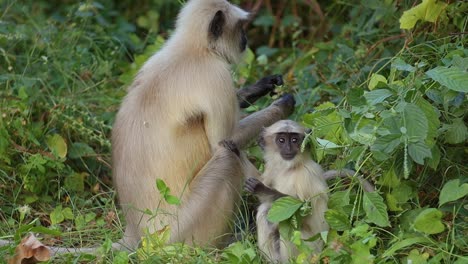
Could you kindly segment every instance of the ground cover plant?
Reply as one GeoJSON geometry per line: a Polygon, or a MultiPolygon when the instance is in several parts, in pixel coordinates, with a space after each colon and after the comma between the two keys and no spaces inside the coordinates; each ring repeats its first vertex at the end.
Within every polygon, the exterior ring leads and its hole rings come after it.
{"type": "MultiPolygon", "coordinates": [[[[378,192],[365,194],[358,182],[348,179],[331,182],[329,209],[325,216],[332,230],[312,239],[324,239],[327,243],[322,255],[313,255],[295,230],[302,214],[308,210],[307,202],[291,199],[275,204],[270,220],[281,223],[283,234],[298,246],[300,254],[292,263],[468,263],[468,240],[466,196],[468,192],[467,98],[468,82],[468,50],[467,45],[468,3],[461,1],[412,0],[330,1],[283,0],[269,1],[240,0],[235,2],[246,8],[257,8],[259,12],[249,28],[250,48],[242,64],[232,70],[239,87],[268,74],[282,73],[286,84],[276,89],[277,94],[260,100],[246,112],[264,107],[280,94],[287,92],[295,94],[297,104],[293,119],[312,129],[307,139],[311,146],[313,158],[328,169],[351,168],[375,184],[378,192]]],[[[110,134],[115,114],[128,85],[142,63],[163,44],[173,26],[173,20],[183,1],[142,0],[136,6],[133,1],[26,1],[2,0],[0,6],[0,238],[17,242],[0,248],[0,260],[6,262],[22,237],[33,231],[44,244],[70,247],[101,246],[97,254],[67,255],[52,258],[49,263],[266,263],[257,249],[249,220],[255,200],[245,195],[234,227],[241,240],[222,250],[166,244],[167,230],[147,235],[137,253],[112,252],[109,245],[121,236],[123,227],[112,184],[110,168],[110,134]]],[[[262,170],[262,159],[260,149],[253,144],[247,153],[262,170]]],[[[177,202],[165,185],[159,181],[158,188],[170,202],[177,202]]]]}

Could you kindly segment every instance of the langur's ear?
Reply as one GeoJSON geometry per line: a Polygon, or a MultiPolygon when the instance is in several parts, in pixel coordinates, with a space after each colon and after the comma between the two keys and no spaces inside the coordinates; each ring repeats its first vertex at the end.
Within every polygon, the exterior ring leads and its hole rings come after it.
{"type": "Polygon", "coordinates": [[[216,40],[217,39],[223,34],[223,29],[225,25],[226,21],[225,14],[220,10],[218,10],[211,21],[209,27],[209,34],[212,38],[216,40]]]}
{"type": "Polygon", "coordinates": [[[265,129],[263,129],[260,133],[260,134],[257,141],[258,143],[258,144],[263,151],[265,148],[265,138],[264,140],[265,129]]]}

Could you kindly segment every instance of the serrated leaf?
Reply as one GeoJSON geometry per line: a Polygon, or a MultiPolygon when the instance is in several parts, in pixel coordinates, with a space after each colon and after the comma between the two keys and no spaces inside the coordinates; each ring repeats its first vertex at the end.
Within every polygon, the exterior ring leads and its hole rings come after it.
{"type": "Polygon", "coordinates": [[[363,207],[366,214],[366,220],[375,224],[381,227],[385,227],[390,225],[388,218],[387,209],[382,197],[376,192],[365,192],[363,196],[363,207]]]}
{"type": "Polygon", "coordinates": [[[410,139],[418,138],[422,140],[426,139],[428,131],[428,121],[423,111],[416,105],[412,103],[406,103],[403,113],[404,118],[404,122],[403,124],[407,130],[406,134],[408,135],[410,139]]]}
{"type": "Polygon", "coordinates": [[[84,181],[85,177],[89,174],[85,173],[74,173],[70,175],[69,175],[65,178],[65,182],[64,184],[67,190],[72,191],[79,192],[83,192],[84,190],[84,181]]]}
{"type": "Polygon", "coordinates": [[[414,7],[409,10],[405,11],[399,21],[401,29],[412,29],[415,25],[418,20],[421,20],[431,22],[435,22],[447,5],[447,4],[440,1],[432,0],[423,0],[422,3],[414,7]]]}
{"type": "Polygon", "coordinates": [[[447,143],[452,144],[458,144],[463,142],[466,140],[467,132],[467,128],[462,118],[454,118],[452,124],[451,124],[445,127],[448,127],[445,138],[447,143]]]}
{"type": "Polygon", "coordinates": [[[415,102],[418,107],[423,111],[428,121],[428,131],[426,139],[426,142],[429,147],[431,147],[435,145],[436,139],[438,135],[438,130],[440,126],[440,122],[439,118],[440,114],[434,106],[427,101],[421,97],[415,101],[415,102]]]}
{"type": "Polygon", "coordinates": [[[462,70],[462,69],[455,67],[450,67],[450,68],[440,66],[426,72],[426,73],[430,78],[444,86],[452,90],[460,92],[468,92],[468,72],[462,70]]]}
{"type": "Polygon", "coordinates": [[[403,59],[399,58],[397,58],[392,62],[391,67],[401,71],[405,71],[412,72],[416,71],[416,68],[406,63],[403,59]]]}
{"type": "Polygon", "coordinates": [[[277,199],[272,205],[272,206],[269,211],[267,217],[267,219],[271,222],[277,223],[285,220],[289,218],[302,206],[303,202],[295,198],[288,196],[277,199]]]}
{"type": "Polygon", "coordinates": [[[385,153],[389,154],[394,151],[397,146],[401,144],[400,139],[401,135],[397,134],[389,134],[391,135],[387,135],[379,137],[375,140],[373,145],[371,147],[371,151],[381,151],[385,153]]]}
{"type": "Polygon", "coordinates": [[[64,139],[58,134],[53,134],[55,135],[49,136],[47,137],[46,142],[49,148],[54,154],[55,155],[61,158],[63,158],[66,156],[67,152],[67,145],[64,139]]]}
{"type": "Polygon", "coordinates": [[[414,228],[418,231],[428,234],[435,234],[443,232],[445,228],[441,220],[443,215],[442,212],[437,209],[433,208],[429,208],[424,210],[415,218],[414,224],[414,228]]]}
{"type": "Polygon", "coordinates": [[[427,158],[431,158],[432,156],[431,150],[429,148],[425,143],[421,142],[418,142],[414,143],[409,143],[408,146],[408,152],[411,158],[417,163],[421,165],[424,165],[424,159],[427,158]]]}
{"type": "Polygon", "coordinates": [[[351,225],[347,215],[343,212],[337,210],[331,209],[330,209],[325,212],[325,218],[330,227],[338,231],[342,231],[347,230],[351,228],[351,225]]]}
{"type": "Polygon", "coordinates": [[[75,159],[96,154],[94,150],[90,146],[85,143],[77,142],[76,142],[72,144],[68,152],[69,159],[70,158],[75,159]]]}
{"type": "Polygon", "coordinates": [[[439,207],[448,202],[454,201],[459,199],[467,195],[468,195],[468,183],[463,183],[465,184],[460,185],[460,179],[457,179],[446,182],[440,193],[439,200],[439,207]]]}
{"type": "Polygon", "coordinates": [[[339,209],[343,207],[344,206],[349,205],[350,201],[350,192],[348,191],[337,191],[330,195],[328,203],[329,208],[332,209],[339,209]]]}
{"type": "Polygon", "coordinates": [[[386,89],[379,89],[377,90],[376,90],[364,93],[364,96],[369,104],[371,105],[375,105],[382,102],[387,98],[393,95],[393,94],[390,90],[386,89]]]}

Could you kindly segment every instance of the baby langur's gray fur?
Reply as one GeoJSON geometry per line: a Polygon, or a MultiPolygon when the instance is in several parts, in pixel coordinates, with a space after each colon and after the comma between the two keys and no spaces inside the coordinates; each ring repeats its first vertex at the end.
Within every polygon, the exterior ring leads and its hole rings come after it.
{"type": "MultiPolygon", "coordinates": [[[[252,177],[245,182],[245,190],[257,196],[260,202],[256,217],[257,226],[258,246],[268,259],[274,262],[286,263],[292,257],[297,256],[297,250],[291,242],[280,237],[277,223],[272,223],[267,220],[267,215],[274,201],[279,198],[286,196],[291,196],[304,201],[309,200],[312,204],[312,213],[303,219],[301,230],[302,238],[307,239],[323,231],[327,231],[329,227],[325,219],[324,214],[327,209],[328,197],[328,187],[326,180],[338,177],[347,177],[355,175],[355,171],[347,170],[332,170],[324,172],[321,166],[312,160],[309,153],[300,151],[302,142],[306,135],[306,129],[294,121],[288,120],[282,120],[264,129],[259,140],[260,145],[264,151],[265,168],[264,172],[259,179],[252,177]]],[[[321,252],[323,245],[322,241],[305,242],[317,253],[321,252]]],[[[374,191],[373,185],[359,177],[366,191],[374,191]]]]}
{"type": "MultiPolygon", "coordinates": [[[[231,75],[231,64],[239,61],[246,47],[247,41],[243,26],[250,17],[249,13],[225,0],[189,0],[179,14],[174,33],[164,46],[145,63],[132,83],[116,117],[112,134],[112,152],[113,180],[126,221],[126,228],[123,238],[112,246],[117,249],[134,250],[147,229],[151,234],[167,226],[171,229],[169,242],[184,242],[188,244],[222,246],[229,236],[229,225],[239,200],[245,174],[252,175],[258,174],[255,168],[237,148],[242,148],[261,131],[262,127],[270,125],[292,113],[295,102],[291,95],[284,96],[265,109],[240,120],[239,106],[246,107],[260,97],[273,91],[274,87],[283,83],[280,75],[265,77],[252,86],[236,91],[231,75]],[[169,205],[163,200],[156,187],[156,179],[162,179],[170,189],[172,194],[180,198],[181,206],[169,205]],[[147,210],[153,211],[156,217],[143,213],[147,210]]],[[[67,249],[55,247],[54,252],[93,252],[96,248],[67,249]]]]}

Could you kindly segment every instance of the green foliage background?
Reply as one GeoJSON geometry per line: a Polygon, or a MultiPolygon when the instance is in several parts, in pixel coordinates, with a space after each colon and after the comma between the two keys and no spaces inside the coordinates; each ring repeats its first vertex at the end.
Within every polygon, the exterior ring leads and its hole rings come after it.
{"type": "MultiPolygon", "coordinates": [[[[243,62],[232,71],[239,87],[269,74],[282,73],[286,84],[276,89],[278,95],[262,99],[246,111],[251,112],[266,106],[277,96],[287,92],[294,94],[298,103],[292,118],[313,129],[309,139],[312,146],[312,157],[327,169],[352,168],[377,185],[377,193],[364,193],[358,182],[350,180],[333,182],[326,217],[332,229],[321,236],[327,240],[327,246],[320,256],[312,256],[295,232],[289,233],[302,254],[291,262],[360,263],[467,263],[467,219],[468,169],[467,126],[468,54],[467,43],[468,4],[463,1],[338,0],[328,1],[264,1],[242,0],[233,2],[249,9],[261,2],[259,11],[249,30],[250,48],[243,62]]],[[[182,245],[164,246],[164,235],[148,237],[138,255],[110,251],[110,242],[120,238],[124,224],[120,222],[110,175],[110,134],[114,117],[127,87],[140,66],[161,46],[170,34],[177,13],[183,1],[159,1],[155,0],[129,1],[24,1],[0,0],[0,237],[17,241],[28,232],[38,232],[46,245],[77,246],[103,245],[98,255],[64,256],[53,259],[54,263],[74,262],[155,263],[162,262],[185,263],[197,262],[260,263],[265,261],[256,249],[254,236],[247,229],[249,213],[240,213],[237,229],[244,239],[223,250],[192,248],[182,245]]],[[[248,152],[261,168],[261,151],[253,145],[248,152]]],[[[15,246],[0,247],[0,260],[12,254],[15,246]]],[[[289,211],[287,218],[293,229],[299,214],[293,215],[289,211]]]]}

